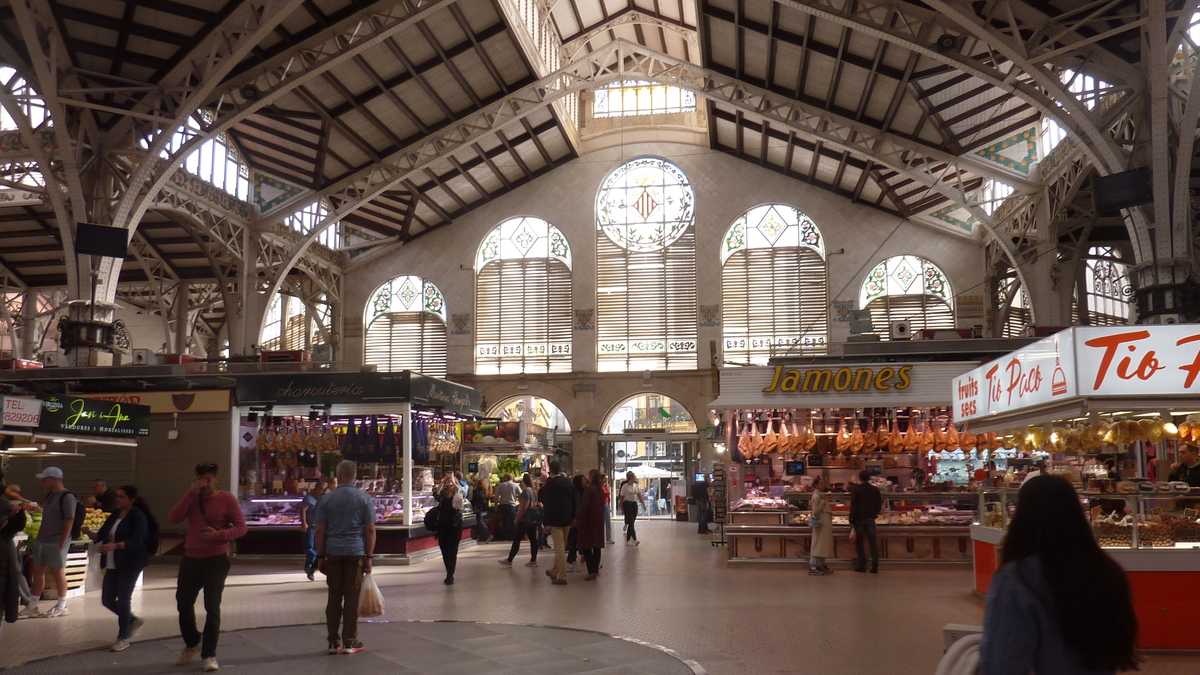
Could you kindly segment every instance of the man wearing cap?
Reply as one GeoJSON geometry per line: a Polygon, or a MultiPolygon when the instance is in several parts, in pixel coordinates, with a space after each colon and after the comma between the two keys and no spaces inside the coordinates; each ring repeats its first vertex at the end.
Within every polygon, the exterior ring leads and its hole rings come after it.
{"type": "Polygon", "coordinates": [[[66,490],[63,483],[64,474],[61,468],[50,466],[37,475],[47,493],[36,508],[42,512],[42,520],[37,538],[32,546],[32,589],[33,601],[25,611],[25,615],[31,617],[43,616],[37,604],[45,589],[47,573],[53,575],[57,599],[56,604],[44,616],[50,618],[67,616],[66,602],[67,586],[65,567],[78,500],[74,494],[66,490]]]}

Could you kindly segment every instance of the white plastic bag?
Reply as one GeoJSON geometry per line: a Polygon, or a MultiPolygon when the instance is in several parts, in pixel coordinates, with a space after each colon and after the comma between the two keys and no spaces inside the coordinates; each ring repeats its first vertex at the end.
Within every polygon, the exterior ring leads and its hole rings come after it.
{"type": "Polygon", "coordinates": [[[384,599],[381,590],[374,579],[372,574],[368,573],[364,578],[361,585],[359,601],[358,615],[365,618],[382,616],[384,613],[384,599]]]}

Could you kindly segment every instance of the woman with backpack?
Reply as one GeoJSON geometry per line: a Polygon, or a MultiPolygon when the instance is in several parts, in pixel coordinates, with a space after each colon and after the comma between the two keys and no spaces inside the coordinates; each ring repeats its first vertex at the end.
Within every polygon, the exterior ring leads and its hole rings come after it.
{"type": "Polygon", "coordinates": [[[502,565],[511,567],[516,556],[523,536],[529,539],[531,550],[531,558],[525,567],[537,567],[537,559],[539,548],[539,532],[542,522],[542,511],[536,500],[532,479],[527,472],[522,478],[516,519],[517,523],[508,557],[498,562],[502,565]]]}
{"type": "Polygon", "coordinates": [[[144,622],[132,614],[131,599],[137,581],[149,559],[155,535],[152,531],[152,517],[144,500],[140,498],[136,487],[127,485],[116,489],[116,509],[107,519],[96,536],[101,554],[101,567],[104,571],[101,601],[103,606],[118,616],[118,635],[110,650],[116,652],[126,651],[130,646],[129,641],[144,622]]]}
{"type": "Polygon", "coordinates": [[[457,482],[452,474],[447,474],[444,479],[442,488],[438,493],[438,519],[437,538],[446,572],[445,585],[453,585],[457,559],[463,525],[463,510],[464,498],[457,482]]]}

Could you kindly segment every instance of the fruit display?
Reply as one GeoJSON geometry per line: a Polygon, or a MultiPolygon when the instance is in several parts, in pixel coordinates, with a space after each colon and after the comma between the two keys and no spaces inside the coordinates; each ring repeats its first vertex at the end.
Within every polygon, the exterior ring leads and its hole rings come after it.
{"type": "Polygon", "coordinates": [[[96,508],[86,508],[84,522],[81,528],[86,532],[96,533],[100,530],[107,519],[108,513],[96,508]]]}

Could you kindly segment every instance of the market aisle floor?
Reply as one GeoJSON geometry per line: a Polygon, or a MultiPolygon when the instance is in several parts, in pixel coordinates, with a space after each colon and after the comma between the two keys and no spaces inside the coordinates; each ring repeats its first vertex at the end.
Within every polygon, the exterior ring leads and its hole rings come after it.
{"type": "MultiPolygon", "coordinates": [[[[640,522],[643,544],[635,549],[619,544],[605,549],[605,567],[598,583],[574,579],[567,587],[550,586],[542,570],[553,561],[548,551],[539,570],[522,567],[528,553],[524,546],[517,566],[510,569],[497,565],[508,545],[478,546],[462,551],[455,587],[444,587],[440,561],[380,569],[376,574],[387,599],[387,618],[396,621],[441,619],[580,628],[629,637],[670,648],[715,675],[751,673],[806,673],[826,675],[869,675],[891,673],[932,673],[941,652],[941,627],[947,623],[979,623],[983,604],[969,593],[970,568],[886,569],[878,577],[841,570],[831,577],[809,577],[800,566],[726,568],[721,552],[695,533],[694,524],[640,522]]],[[[326,587],[276,563],[237,563],[225,593],[222,627],[227,631],[322,621],[326,587]]],[[[12,666],[54,653],[63,654],[106,646],[115,634],[115,620],[93,595],[71,604],[71,616],[58,620],[26,620],[0,627],[0,666],[12,666]]],[[[177,636],[172,567],[151,566],[146,587],[134,606],[148,621],[140,640],[177,636]]],[[[1200,656],[1155,656],[1141,671],[1150,675],[1179,675],[1200,672],[1200,656]]],[[[234,654],[222,660],[226,670],[241,670],[234,654]]],[[[243,664],[267,674],[261,661],[243,664]]],[[[319,636],[312,646],[314,654],[324,648],[319,636]]]]}

